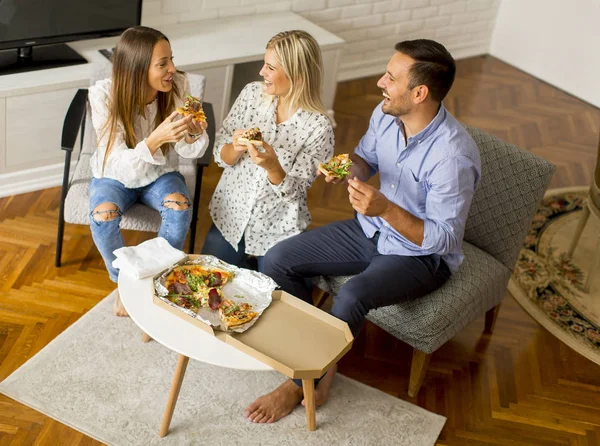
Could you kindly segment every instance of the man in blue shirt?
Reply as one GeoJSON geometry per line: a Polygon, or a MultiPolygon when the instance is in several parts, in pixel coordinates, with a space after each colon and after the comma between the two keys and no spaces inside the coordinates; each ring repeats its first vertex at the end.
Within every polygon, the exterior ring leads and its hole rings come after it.
{"type": "MultiPolygon", "coordinates": [[[[461,124],[441,104],[455,78],[455,63],[448,51],[440,43],[425,39],[399,42],[385,72],[377,84],[385,99],[373,112],[368,130],[351,156],[353,163],[347,184],[350,202],[358,215],[355,219],[332,223],[290,238],[278,244],[268,251],[264,259],[265,273],[272,277],[282,289],[312,304],[311,291],[305,280],[315,276],[356,275],[339,290],[330,313],[348,323],[353,335],[357,336],[368,312],[372,309],[422,297],[440,287],[460,265],[463,259],[462,243],[467,215],[480,175],[480,160],[478,147],[461,124]],[[380,176],[380,189],[375,188],[364,182],[378,171],[380,176]]],[[[255,422],[272,422],[288,414],[302,398],[301,382],[288,381],[273,392],[256,400],[246,411],[246,417],[255,422]]],[[[325,402],[335,371],[333,367],[318,384],[316,391],[317,406],[325,402]]],[[[327,175],[326,182],[340,182],[327,175]]]]}

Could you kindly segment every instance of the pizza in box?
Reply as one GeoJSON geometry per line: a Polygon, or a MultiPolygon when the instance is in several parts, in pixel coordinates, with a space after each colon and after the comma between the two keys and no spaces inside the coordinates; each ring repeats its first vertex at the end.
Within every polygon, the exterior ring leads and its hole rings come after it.
{"type": "Polygon", "coordinates": [[[191,316],[201,320],[222,331],[243,331],[251,326],[269,304],[271,300],[270,296],[276,285],[269,277],[259,273],[229,265],[212,256],[198,256],[194,259],[185,259],[159,275],[155,280],[155,291],[158,296],[191,316]]]}

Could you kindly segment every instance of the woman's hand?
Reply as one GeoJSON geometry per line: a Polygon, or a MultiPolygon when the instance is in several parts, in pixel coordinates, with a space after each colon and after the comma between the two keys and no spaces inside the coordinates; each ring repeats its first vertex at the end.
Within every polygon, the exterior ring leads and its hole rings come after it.
{"type": "Polygon", "coordinates": [[[239,129],[235,130],[232,136],[232,145],[235,152],[240,155],[247,151],[248,149],[247,145],[242,143],[238,143],[237,139],[247,130],[245,129],[239,129]]]}
{"type": "Polygon", "coordinates": [[[256,146],[251,143],[247,143],[247,149],[250,156],[254,163],[268,171],[276,169],[281,167],[281,166],[278,160],[278,157],[271,145],[264,141],[262,147],[264,150],[263,152],[259,152],[256,146]]]}
{"type": "Polygon", "coordinates": [[[189,124],[192,119],[192,116],[188,116],[176,121],[173,120],[178,116],[178,112],[175,111],[164,120],[146,139],[146,143],[148,147],[153,155],[164,143],[175,143],[184,138],[187,133],[189,124]]]}
{"type": "Polygon", "coordinates": [[[191,119],[187,127],[187,133],[194,139],[200,135],[205,131],[208,126],[207,122],[198,121],[194,119],[191,119]]]}
{"type": "Polygon", "coordinates": [[[286,173],[279,162],[278,157],[272,146],[264,140],[262,147],[265,152],[259,152],[257,148],[253,144],[249,143],[247,145],[249,154],[254,163],[267,171],[270,182],[274,184],[280,184],[285,177],[286,173]]]}

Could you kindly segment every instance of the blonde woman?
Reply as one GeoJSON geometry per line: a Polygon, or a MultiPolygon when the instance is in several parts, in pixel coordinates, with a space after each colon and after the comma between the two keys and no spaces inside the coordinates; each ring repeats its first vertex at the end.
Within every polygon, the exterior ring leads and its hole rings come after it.
{"type": "Polygon", "coordinates": [[[304,231],[312,220],[307,206],[307,191],[316,177],[315,171],[318,163],[328,160],[333,154],[334,137],[332,127],[321,101],[322,60],[319,46],[311,35],[303,31],[286,31],[276,35],[268,42],[260,75],[264,78],[264,82],[254,82],[245,86],[217,134],[214,151],[215,162],[225,169],[210,202],[210,212],[213,222],[201,252],[214,255],[231,264],[247,266],[248,255],[258,258],[258,271],[262,271],[262,259],[267,250],[280,241],[304,231]],[[264,141],[261,150],[250,143],[243,144],[236,141],[245,129],[259,127],[264,141]]]}
{"type": "MultiPolygon", "coordinates": [[[[176,71],[169,41],[164,34],[151,28],[139,26],[126,30],[122,35],[112,56],[113,68],[111,78],[99,81],[88,90],[94,128],[98,137],[97,149],[91,159],[93,177],[90,186],[91,235],[105,262],[111,281],[117,282],[118,270],[111,265],[115,258],[113,251],[125,245],[119,227],[122,214],[138,201],[159,211],[163,220],[158,235],[164,237],[173,247],[181,249],[191,221],[191,205],[187,188],[183,177],[178,171],[179,157],[196,158],[203,155],[208,144],[205,123],[193,121],[191,116],[179,119],[176,108],[182,105],[189,86],[185,73],[176,71]]],[[[125,316],[126,312],[117,297],[114,314],[125,316]]]]}

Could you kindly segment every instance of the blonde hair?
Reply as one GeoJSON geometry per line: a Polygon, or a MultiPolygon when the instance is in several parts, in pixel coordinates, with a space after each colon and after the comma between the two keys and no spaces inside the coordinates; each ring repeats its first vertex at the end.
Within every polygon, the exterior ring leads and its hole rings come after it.
{"type": "Polygon", "coordinates": [[[272,50],[290,82],[290,89],[284,98],[288,101],[290,110],[301,108],[307,111],[320,113],[327,115],[321,99],[321,91],[323,71],[321,52],[316,40],[307,32],[299,30],[292,30],[278,33],[270,39],[266,46],[267,50],[272,50]]]}
{"type": "MultiPolygon", "coordinates": [[[[124,139],[128,148],[134,148],[137,143],[137,136],[134,129],[134,125],[136,114],[144,116],[148,89],[148,72],[155,44],[161,40],[169,41],[167,37],[159,31],[152,28],[141,26],[137,26],[128,29],[122,34],[112,56],[112,83],[109,103],[108,117],[101,134],[108,132],[109,136],[103,163],[103,170],[118,131],[118,124],[121,123],[124,131],[124,139]]],[[[168,92],[158,92],[157,101],[157,112],[155,120],[155,127],[163,122],[175,108],[175,97],[182,97],[175,82],[173,82],[173,88],[168,92]]],[[[162,148],[165,154],[170,146],[166,145],[162,148]]]]}

